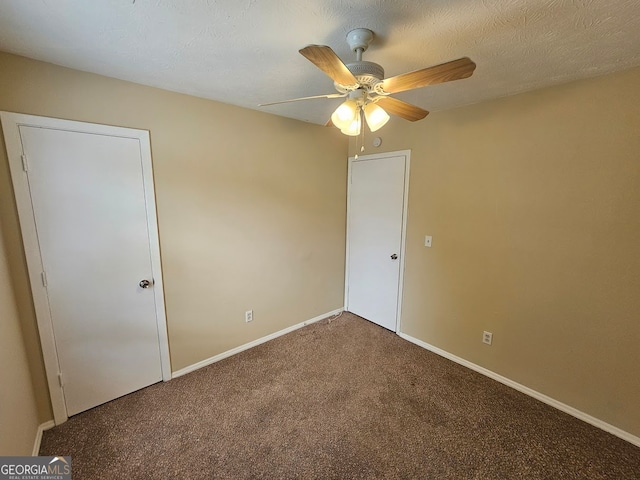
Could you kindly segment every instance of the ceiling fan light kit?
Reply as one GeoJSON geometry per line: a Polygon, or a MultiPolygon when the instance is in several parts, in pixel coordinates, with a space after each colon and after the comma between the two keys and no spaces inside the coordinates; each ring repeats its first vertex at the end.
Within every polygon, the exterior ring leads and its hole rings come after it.
{"type": "Polygon", "coordinates": [[[355,121],[358,116],[358,107],[356,102],[350,99],[340,105],[333,113],[331,117],[332,123],[338,128],[342,130],[347,128],[355,121]]]}
{"type": "Polygon", "coordinates": [[[362,124],[361,116],[358,111],[357,114],[353,121],[349,125],[344,128],[341,128],[341,132],[346,135],[351,136],[355,136],[359,135],[361,131],[362,124]]]}
{"type": "Polygon", "coordinates": [[[298,51],[331,78],[338,93],[307,97],[260,105],[264,106],[318,98],[347,98],[333,113],[330,121],[346,135],[353,136],[360,135],[364,121],[373,133],[389,122],[389,114],[395,115],[410,121],[422,120],[430,112],[392,97],[391,94],[469,77],[475,69],[475,63],[466,57],[457,60],[384,79],[384,69],[378,64],[362,60],[362,53],[367,50],[374,37],[374,33],[370,29],[360,28],[348,32],[346,39],[349,46],[356,54],[356,62],[344,64],[330,47],[322,45],[310,45],[298,51]]]}
{"type": "Polygon", "coordinates": [[[385,110],[374,103],[368,103],[363,108],[366,121],[372,133],[381,128],[389,121],[390,117],[385,110]]]}

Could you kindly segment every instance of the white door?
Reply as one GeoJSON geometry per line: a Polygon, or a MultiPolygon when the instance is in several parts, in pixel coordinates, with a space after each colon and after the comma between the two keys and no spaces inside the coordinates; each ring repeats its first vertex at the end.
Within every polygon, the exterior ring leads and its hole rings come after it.
{"type": "Polygon", "coordinates": [[[346,306],[347,310],[393,331],[397,330],[403,257],[403,234],[405,211],[405,198],[408,175],[408,152],[374,156],[361,156],[356,160],[351,158],[350,171],[348,218],[348,249],[346,306]]]}
{"type": "Polygon", "coordinates": [[[34,285],[34,261],[29,265],[33,288],[44,289],[57,356],[58,372],[67,416],[73,415],[159,381],[163,379],[162,341],[167,332],[160,332],[154,281],[151,240],[155,236],[150,232],[148,215],[155,216],[155,211],[149,213],[146,196],[140,138],[86,132],[21,124],[17,126],[26,172],[19,172],[26,176],[41,265],[41,285],[34,285]]]}

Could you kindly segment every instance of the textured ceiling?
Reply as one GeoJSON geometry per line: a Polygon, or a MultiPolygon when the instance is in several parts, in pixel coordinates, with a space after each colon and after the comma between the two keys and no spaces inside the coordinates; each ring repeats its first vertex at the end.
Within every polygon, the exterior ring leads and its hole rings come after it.
{"type": "MultiPolygon", "coordinates": [[[[0,50],[86,71],[256,109],[260,103],[334,92],[332,81],[297,52],[308,44],[329,44],[346,63],[355,59],[344,38],[347,32],[360,26],[373,30],[377,36],[363,58],[383,65],[387,77],[466,56],[477,62],[477,68],[472,78],[402,93],[395,96],[432,112],[640,65],[640,0],[432,0],[428,1],[350,0],[0,0],[0,50]]],[[[263,108],[267,112],[322,124],[341,100],[321,99],[263,108]]]]}

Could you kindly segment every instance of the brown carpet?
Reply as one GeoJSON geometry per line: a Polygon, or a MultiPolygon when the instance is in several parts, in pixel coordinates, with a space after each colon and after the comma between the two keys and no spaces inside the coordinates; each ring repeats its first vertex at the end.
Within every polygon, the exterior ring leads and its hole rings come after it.
{"type": "Polygon", "coordinates": [[[407,342],[392,333],[346,312],[339,319],[319,322],[169,382],[157,384],[71,418],[68,422],[44,433],[40,455],[72,455],[74,479],[240,479],[245,478],[356,479],[392,478],[465,479],[640,479],[640,449],[632,445],[494,381],[407,342]]]}

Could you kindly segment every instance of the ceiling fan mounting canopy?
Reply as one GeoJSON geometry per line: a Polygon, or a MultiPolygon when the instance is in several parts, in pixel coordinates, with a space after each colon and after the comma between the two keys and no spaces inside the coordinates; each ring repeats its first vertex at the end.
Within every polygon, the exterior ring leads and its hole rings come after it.
{"type": "Polygon", "coordinates": [[[363,52],[367,50],[369,45],[372,41],[374,37],[374,33],[370,30],[365,28],[358,28],[348,32],[347,37],[346,35],[347,42],[352,51],[357,52],[358,48],[363,52]]]}

